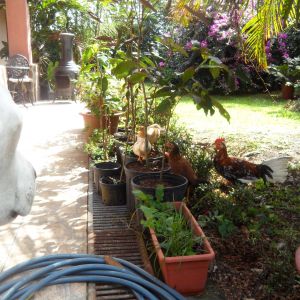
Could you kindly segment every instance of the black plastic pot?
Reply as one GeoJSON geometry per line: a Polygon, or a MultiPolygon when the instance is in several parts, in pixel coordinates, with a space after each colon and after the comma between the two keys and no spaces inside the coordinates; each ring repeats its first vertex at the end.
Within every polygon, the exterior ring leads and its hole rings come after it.
{"type": "Polygon", "coordinates": [[[115,183],[117,184],[112,183],[110,179],[107,177],[101,177],[99,181],[100,188],[102,195],[102,200],[105,205],[112,206],[116,206],[125,205],[126,203],[126,184],[125,182],[115,183]]]}
{"type": "Polygon", "coordinates": [[[100,177],[106,176],[110,176],[119,175],[121,170],[121,166],[119,163],[111,162],[103,162],[95,164],[94,169],[94,181],[96,188],[100,195],[101,193],[99,187],[99,181],[100,177]]]}
{"type": "MultiPolygon", "coordinates": [[[[163,174],[162,180],[167,186],[163,190],[164,192],[163,201],[168,202],[178,201],[182,201],[185,196],[186,191],[188,184],[188,180],[184,176],[172,174],[163,174]]],[[[132,190],[139,190],[146,194],[153,196],[155,199],[155,191],[157,186],[161,184],[160,179],[160,174],[145,174],[136,176],[131,179],[132,190]],[[151,186],[144,186],[142,181],[148,181],[151,180],[151,186]]]]}
{"type": "MultiPolygon", "coordinates": [[[[126,192],[127,198],[126,196],[127,202],[127,206],[129,211],[132,212],[134,211],[136,207],[135,198],[132,192],[132,187],[131,182],[132,178],[138,175],[147,174],[152,175],[156,174],[160,174],[160,170],[158,171],[141,171],[130,168],[131,164],[133,164],[136,162],[128,162],[124,167],[124,169],[126,177],[126,192]]],[[[163,173],[166,173],[170,171],[170,167],[168,166],[166,166],[165,171],[164,169],[163,173]]]]}
{"type": "Polygon", "coordinates": [[[127,142],[128,137],[125,132],[116,132],[114,135],[114,137],[116,140],[124,143],[127,142]]]}

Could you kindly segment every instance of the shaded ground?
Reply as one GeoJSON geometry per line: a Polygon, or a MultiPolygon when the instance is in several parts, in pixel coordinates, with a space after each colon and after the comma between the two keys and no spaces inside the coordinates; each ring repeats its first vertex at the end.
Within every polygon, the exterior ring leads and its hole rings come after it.
{"type": "MultiPolygon", "coordinates": [[[[31,212],[27,217],[17,217],[11,224],[0,226],[0,271],[10,268],[16,264],[38,256],[61,253],[87,253],[87,220],[88,216],[87,207],[87,156],[82,152],[83,130],[83,123],[79,114],[81,105],[70,102],[62,102],[58,101],[54,103],[41,102],[27,108],[19,106],[23,113],[23,129],[19,145],[19,149],[33,164],[37,172],[37,185],[36,194],[31,212]]],[[[70,289],[70,285],[49,287],[37,294],[37,299],[86,299],[86,284],[74,284],[70,289]]]]}

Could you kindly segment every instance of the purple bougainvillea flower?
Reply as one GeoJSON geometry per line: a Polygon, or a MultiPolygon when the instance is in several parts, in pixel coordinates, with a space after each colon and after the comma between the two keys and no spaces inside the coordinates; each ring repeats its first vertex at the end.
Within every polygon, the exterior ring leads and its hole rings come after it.
{"type": "Polygon", "coordinates": [[[200,44],[201,48],[207,48],[208,44],[209,43],[205,40],[201,41],[200,44]]]}
{"type": "Polygon", "coordinates": [[[192,42],[190,41],[186,43],[185,48],[187,50],[191,50],[193,46],[192,42]]]}
{"type": "Polygon", "coordinates": [[[164,66],[165,68],[165,62],[161,61],[160,63],[159,61],[159,67],[163,68],[164,66]]]}
{"type": "Polygon", "coordinates": [[[284,39],[285,39],[289,36],[285,33],[280,33],[279,36],[279,38],[284,39]]]}
{"type": "Polygon", "coordinates": [[[283,58],[289,58],[289,54],[286,52],[284,53],[283,54],[283,58]]]}

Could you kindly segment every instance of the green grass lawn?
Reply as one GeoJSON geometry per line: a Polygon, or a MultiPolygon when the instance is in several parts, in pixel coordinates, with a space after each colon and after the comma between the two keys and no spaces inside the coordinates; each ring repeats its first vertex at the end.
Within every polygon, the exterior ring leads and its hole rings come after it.
{"type": "MultiPolygon", "coordinates": [[[[256,94],[258,95],[236,96],[213,96],[222,103],[229,113],[231,118],[229,122],[216,111],[213,116],[208,115],[206,116],[203,110],[197,110],[191,99],[183,98],[178,104],[175,111],[179,119],[178,123],[184,123],[193,133],[197,140],[201,140],[205,139],[209,142],[213,142],[218,136],[224,136],[229,143],[230,153],[234,155],[242,154],[246,152],[258,150],[262,156],[269,151],[273,152],[266,155],[266,157],[276,155],[281,151],[285,152],[287,150],[290,155],[298,157],[300,136],[300,113],[287,110],[284,106],[289,102],[285,101],[274,100],[268,95],[256,94]],[[230,145],[232,141],[235,145],[230,145]]],[[[258,161],[261,158],[257,157],[258,161]]]]}
{"type": "MultiPolygon", "coordinates": [[[[269,95],[259,95],[235,96],[213,96],[221,102],[231,115],[231,122],[237,122],[246,123],[251,122],[255,119],[259,119],[259,122],[267,123],[277,121],[280,119],[284,119],[284,121],[290,120],[292,125],[296,120],[296,124],[300,124],[300,113],[288,111],[285,107],[288,101],[280,101],[272,99],[269,95]]],[[[196,123],[201,119],[205,117],[204,111],[198,111],[190,98],[183,98],[179,103],[176,109],[177,114],[182,121],[190,123],[191,121],[196,123]]],[[[221,119],[227,123],[227,121],[216,112],[212,118],[208,115],[206,122],[210,121],[217,122],[221,119]]]]}

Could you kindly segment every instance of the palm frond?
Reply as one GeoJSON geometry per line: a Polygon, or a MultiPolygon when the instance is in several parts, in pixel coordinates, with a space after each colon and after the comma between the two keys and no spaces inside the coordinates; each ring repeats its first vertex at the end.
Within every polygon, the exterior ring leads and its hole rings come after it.
{"type": "Polygon", "coordinates": [[[262,68],[267,68],[267,60],[265,50],[265,44],[268,39],[277,35],[282,32],[283,28],[296,19],[297,9],[297,3],[299,0],[296,1],[292,0],[266,0],[259,10],[256,16],[251,19],[243,28],[242,32],[248,35],[244,44],[244,51],[247,59],[255,59],[262,68]]]}

